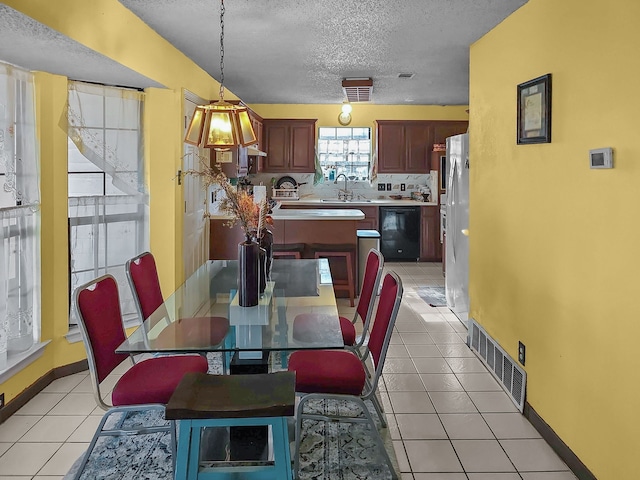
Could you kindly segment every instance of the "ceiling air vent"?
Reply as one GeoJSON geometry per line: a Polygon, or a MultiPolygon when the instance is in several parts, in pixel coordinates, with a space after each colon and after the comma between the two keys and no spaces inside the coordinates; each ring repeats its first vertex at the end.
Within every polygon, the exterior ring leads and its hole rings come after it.
{"type": "Polygon", "coordinates": [[[342,85],[345,96],[349,102],[366,102],[371,101],[373,83],[371,78],[347,78],[342,81],[342,85]]]}
{"type": "Polygon", "coordinates": [[[399,73],[398,76],[398,78],[404,79],[408,79],[413,78],[415,74],[413,73],[399,73]]]}

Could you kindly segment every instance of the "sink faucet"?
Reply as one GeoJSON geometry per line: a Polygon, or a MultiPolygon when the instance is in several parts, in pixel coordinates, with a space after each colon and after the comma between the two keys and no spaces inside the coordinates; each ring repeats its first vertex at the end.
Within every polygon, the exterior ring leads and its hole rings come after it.
{"type": "Polygon", "coordinates": [[[339,199],[341,196],[342,192],[344,196],[346,200],[347,199],[348,193],[347,185],[348,181],[348,177],[343,173],[337,176],[334,181],[334,184],[337,184],[340,177],[344,177],[344,190],[339,191],[339,199]]]}

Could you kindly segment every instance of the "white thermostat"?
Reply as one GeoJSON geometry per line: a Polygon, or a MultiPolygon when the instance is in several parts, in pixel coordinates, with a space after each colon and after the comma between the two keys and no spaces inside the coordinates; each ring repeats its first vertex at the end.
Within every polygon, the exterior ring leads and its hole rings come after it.
{"type": "Polygon", "coordinates": [[[593,149],[589,151],[590,163],[590,168],[595,169],[604,169],[613,168],[613,149],[609,147],[607,148],[593,149]]]}

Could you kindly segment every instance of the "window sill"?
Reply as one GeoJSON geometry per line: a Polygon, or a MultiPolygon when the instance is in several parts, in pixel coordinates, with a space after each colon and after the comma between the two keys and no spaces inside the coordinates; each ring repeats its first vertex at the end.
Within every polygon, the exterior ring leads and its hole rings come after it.
{"type": "Polygon", "coordinates": [[[36,344],[26,351],[18,354],[12,355],[7,362],[7,368],[0,371],[0,385],[42,356],[44,349],[50,342],[48,339],[47,341],[36,344]]]}

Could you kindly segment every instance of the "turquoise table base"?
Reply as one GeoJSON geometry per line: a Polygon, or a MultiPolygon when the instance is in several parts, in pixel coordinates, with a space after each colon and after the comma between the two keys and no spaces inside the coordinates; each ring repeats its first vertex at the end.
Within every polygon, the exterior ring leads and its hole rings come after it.
{"type": "Polygon", "coordinates": [[[228,480],[240,478],[250,480],[292,480],[292,473],[288,431],[286,417],[254,417],[252,418],[191,419],[179,420],[178,445],[175,472],[175,480],[228,480]],[[273,440],[273,461],[266,465],[248,465],[244,462],[238,466],[232,466],[200,467],[200,446],[202,429],[210,427],[236,427],[238,426],[270,426],[273,440]]]}

